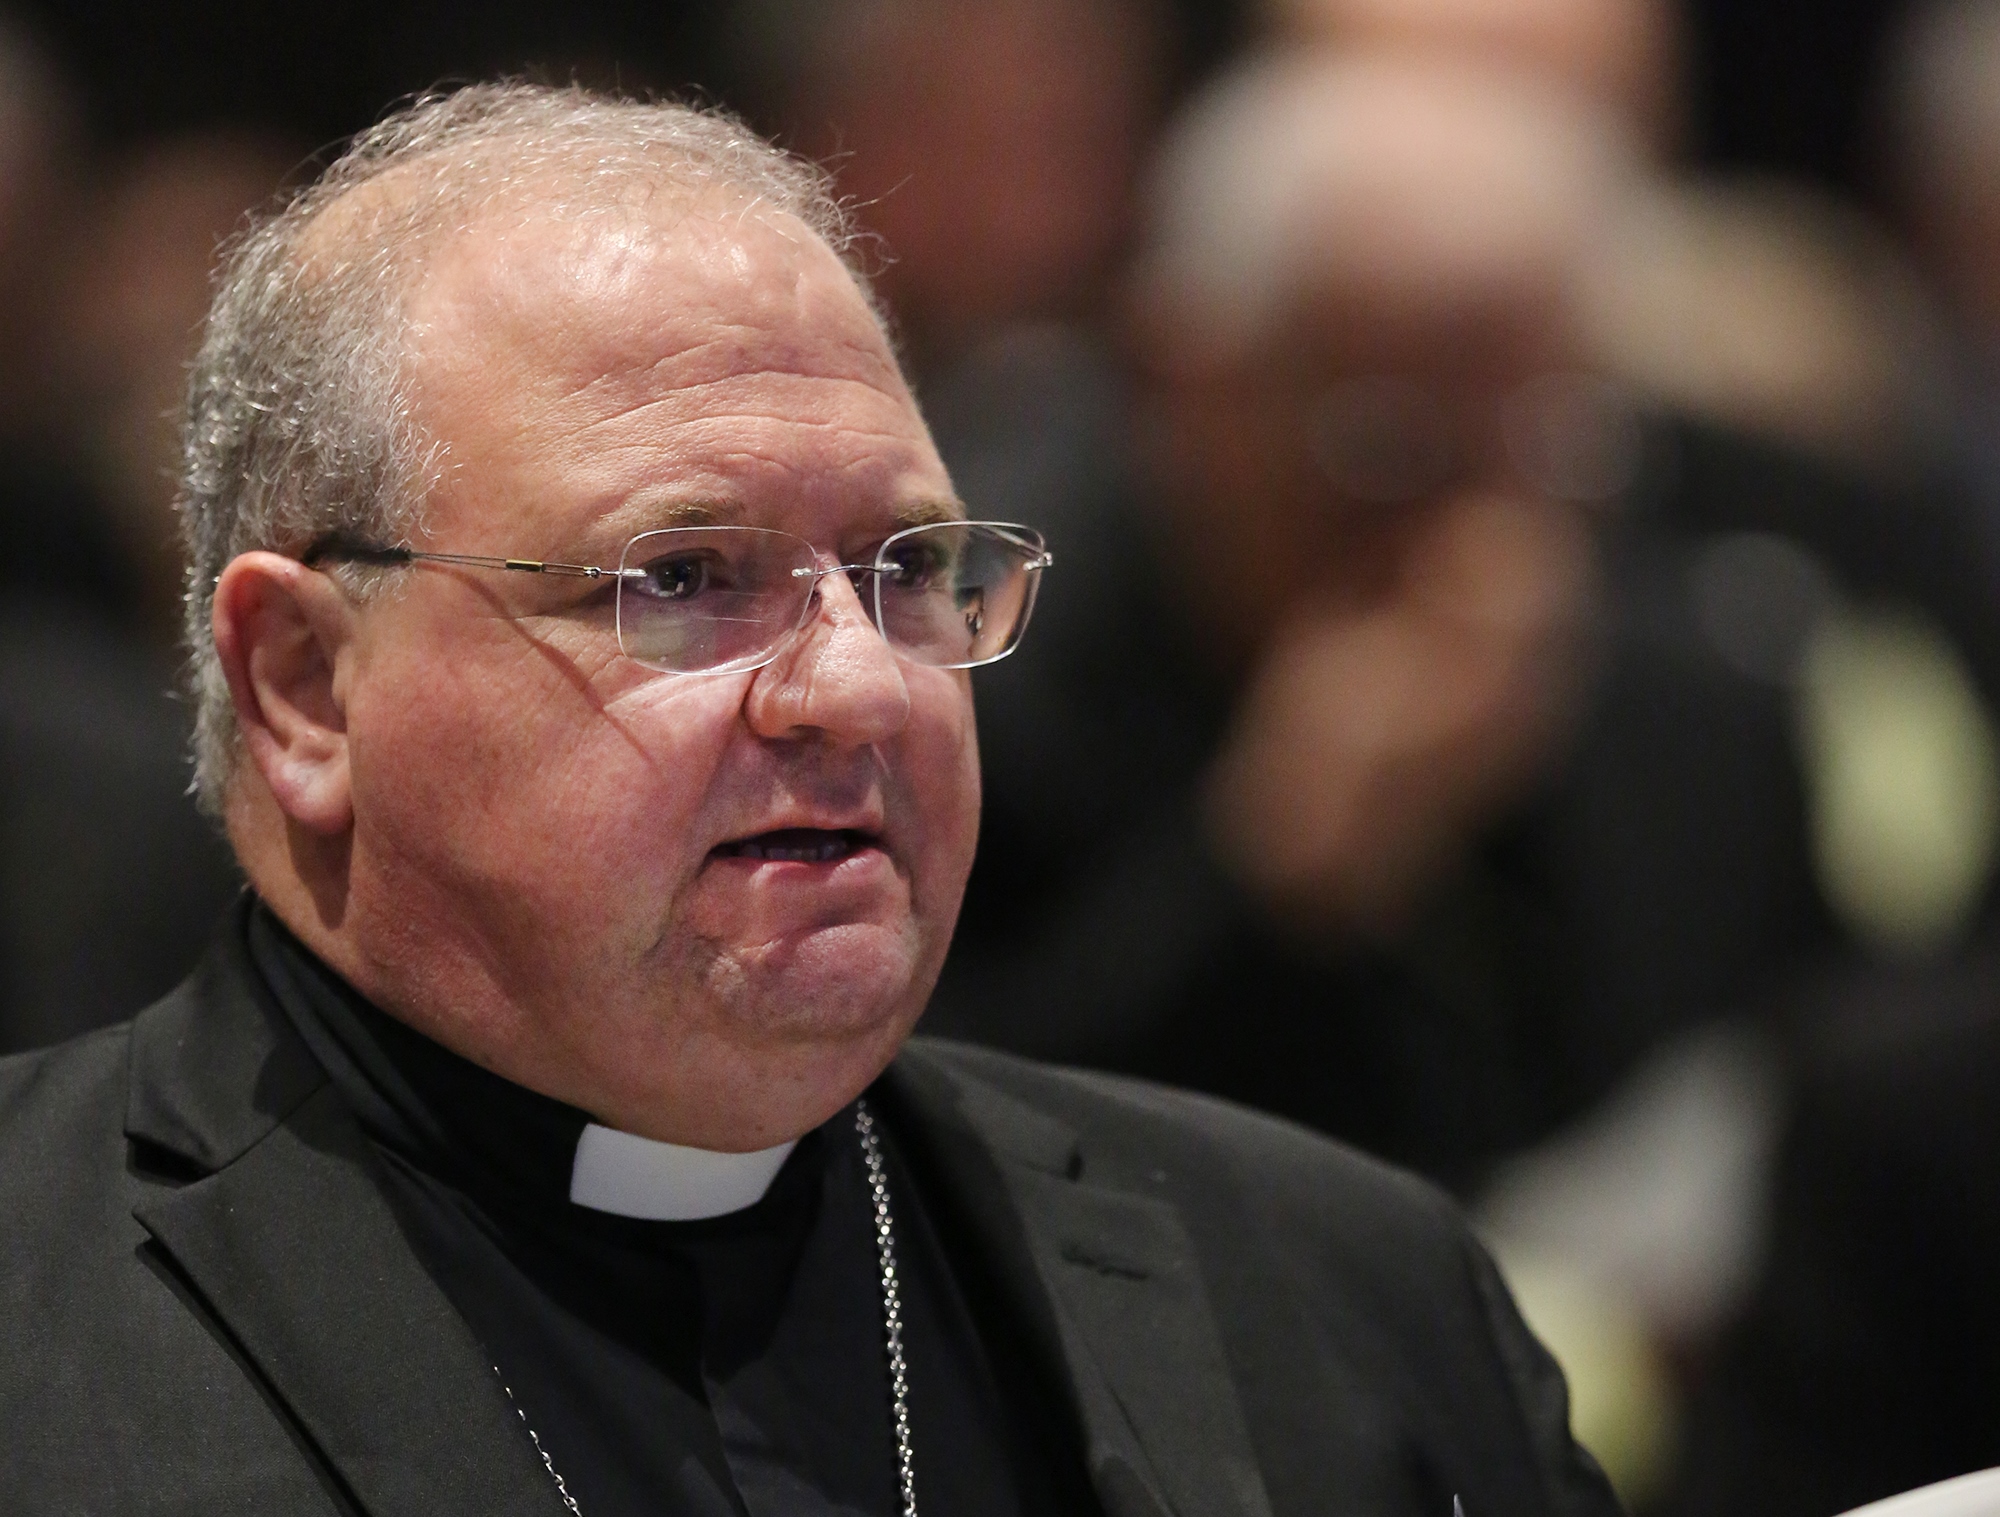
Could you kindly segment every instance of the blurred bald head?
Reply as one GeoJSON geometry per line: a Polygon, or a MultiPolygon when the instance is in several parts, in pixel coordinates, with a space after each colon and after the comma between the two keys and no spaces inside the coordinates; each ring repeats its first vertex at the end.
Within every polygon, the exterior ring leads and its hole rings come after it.
{"type": "Polygon", "coordinates": [[[1421,344],[1429,333],[1457,342],[1475,328],[1502,340],[1557,335],[1568,323],[1568,297],[1608,203],[1622,192],[1629,156],[1614,121],[1568,97],[1505,74],[1401,58],[1280,55],[1250,61],[1222,79],[1184,116],[1165,146],[1149,188],[1148,235],[1137,280],[1145,327],[1175,361],[1234,361],[1295,335],[1306,317],[1315,342],[1421,344]]]}
{"type": "Polygon", "coordinates": [[[1387,48],[1507,67],[1571,89],[1623,118],[1632,131],[1656,145],[1670,141],[1677,128],[1681,44],[1675,11],[1665,0],[1266,0],[1272,28],[1281,38],[1351,50],[1387,48]]]}
{"type": "Polygon", "coordinates": [[[1291,54],[1250,59],[1222,78],[1176,122],[1148,185],[1146,236],[1133,284],[1134,346],[1144,380],[1144,450],[1170,530],[1201,535],[1201,562],[1261,587],[1257,596],[1201,598],[1205,645],[1223,654],[1259,647],[1288,603],[1328,593],[1369,598],[1400,576],[1412,532],[1457,501],[1506,499],[1564,540],[1543,557],[1572,559],[1569,524],[1540,511],[1542,499],[1604,495],[1559,483],[1536,449],[1562,469],[1587,446],[1581,410],[1556,396],[1580,386],[1580,279],[1610,205],[1624,193],[1629,156],[1602,114],[1514,75],[1381,55],[1348,58],[1291,54]]]}

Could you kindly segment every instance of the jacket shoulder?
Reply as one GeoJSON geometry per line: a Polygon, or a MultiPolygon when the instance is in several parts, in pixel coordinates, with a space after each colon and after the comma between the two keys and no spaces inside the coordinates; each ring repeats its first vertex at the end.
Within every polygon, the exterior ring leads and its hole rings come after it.
{"type": "Polygon", "coordinates": [[[1434,1185],[1307,1129],[1220,1100],[1121,1076],[1046,1065],[964,1045],[917,1039],[905,1050],[905,1063],[952,1089],[973,1125],[1009,1135],[1017,1150],[1039,1155],[1042,1169],[1067,1150],[1070,1179],[1171,1206],[1186,1228],[1270,1487],[1274,1511],[1318,1510],[1327,1467],[1375,1471],[1394,1484],[1415,1468],[1434,1489],[1421,1505],[1448,1512],[1451,1495],[1466,1491],[1466,1508],[1607,1517],[1618,1509],[1601,1473],[1569,1437],[1567,1391],[1558,1369],[1522,1323],[1508,1292],[1456,1204],[1434,1185]],[[1332,1450],[1362,1426],[1402,1451],[1332,1450]]]}
{"type": "Polygon", "coordinates": [[[131,1023],[127,1022],[83,1035],[63,1044],[0,1058],[0,1148],[10,1159],[0,1170],[0,1195],[27,1182],[40,1190],[54,1177],[72,1170],[101,1149],[105,1137],[121,1139],[127,1095],[131,1023]]]}
{"type": "Polygon", "coordinates": [[[1453,1247],[1464,1229],[1457,1204],[1430,1182],[1311,1129],[1222,1099],[1118,1074],[1049,1064],[945,1039],[913,1039],[904,1058],[932,1064],[959,1079],[997,1090],[1041,1115],[1075,1130],[1091,1160],[1092,1178],[1100,1183],[1153,1189],[1169,1160],[1265,1205],[1314,1213],[1337,1212],[1377,1222],[1391,1215],[1453,1247]]]}

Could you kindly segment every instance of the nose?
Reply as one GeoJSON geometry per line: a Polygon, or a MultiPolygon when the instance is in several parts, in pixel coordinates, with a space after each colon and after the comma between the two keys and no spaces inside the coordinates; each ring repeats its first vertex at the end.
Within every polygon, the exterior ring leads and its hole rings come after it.
{"type": "Polygon", "coordinates": [[[861,747],[889,740],[902,730],[910,715],[910,698],[902,666],[866,611],[848,575],[835,572],[819,577],[807,622],[774,661],[757,671],[745,699],[745,716],[758,736],[784,740],[817,736],[843,747],[861,747]]]}

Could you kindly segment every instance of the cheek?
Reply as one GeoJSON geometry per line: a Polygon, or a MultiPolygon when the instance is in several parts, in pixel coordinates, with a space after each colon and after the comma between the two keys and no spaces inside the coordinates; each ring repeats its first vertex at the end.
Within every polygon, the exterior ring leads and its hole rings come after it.
{"type": "Polygon", "coordinates": [[[358,837],[387,865],[474,893],[506,895],[551,911],[580,899],[656,901],[688,866],[678,847],[705,801],[730,724],[697,707],[728,702],[728,691],[651,684],[606,696],[574,669],[558,670],[541,657],[459,661],[444,678],[433,661],[424,684],[411,684],[423,671],[382,667],[349,704],[358,837]]]}
{"type": "Polygon", "coordinates": [[[349,751],[355,794],[357,832],[387,833],[418,851],[469,841],[478,834],[465,823],[494,815],[517,789],[520,775],[539,773],[535,751],[553,735],[528,719],[519,700],[474,662],[437,660],[416,667],[406,660],[384,659],[373,664],[355,684],[347,706],[349,751]]]}
{"type": "Polygon", "coordinates": [[[919,913],[945,911],[954,916],[972,863],[978,835],[981,781],[970,677],[967,671],[913,669],[907,674],[912,700],[910,723],[899,740],[898,776],[905,791],[905,803],[919,838],[913,869],[919,913]]]}

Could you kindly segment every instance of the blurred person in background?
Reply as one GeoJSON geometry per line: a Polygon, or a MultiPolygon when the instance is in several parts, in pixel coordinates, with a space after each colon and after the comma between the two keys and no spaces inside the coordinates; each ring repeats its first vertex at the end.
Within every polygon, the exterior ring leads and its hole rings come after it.
{"type": "MultiPolygon", "coordinates": [[[[103,246],[86,186],[87,158],[63,83],[23,36],[0,29],[0,344],[0,456],[7,461],[0,502],[7,530],[6,605],[0,612],[0,1052],[51,1042],[114,1019],[172,985],[195,959],[238,878],[226,849],[186,796],[184,712],[170,699],[174,664],[163,643],[144,636],[144,576],[78,459],[79,407],[70,377],[77,335],[64,285],[80,254],[103,246]]],[[[213,238],[202,247],[194,320],[202,308],[213,238]]]]}
{"type": "MultiPolygon", "coordinates": [[[[1810,1517],[1878,1499],[1910,1487],[2000,1464],[1989,1389],[2000,1333],[1991,1282],[2000,1268],[2000,1130],[2000,967],[1989,941],[1968,954],[1800,986],[1792,996],[1792,1043],[1775,1164],[1764,1192],[1770,1220],[1752,1293],[1720,1342],[1688,1413],[1685,1444],[1667,1509],[1673,1513],[1810,1517]]],[[[1879,156],[1944,311],[1948,350],[1930,490],[1964,515],[1966,570],[1989,605],[2000,566],[2000,447],[1996,447],[1994,353],[2000,342],[2000,217],[2000,6],[1956,2],[1912,9],[1886,60],[1879,156]]],[[[1968,806],[1960,831],[1990,850],[1995,826],[1991,729],[1983,753],[1984,807],[1968,806]]],[[[1924,683],[1907,672],[1896,682],[1905,703],[1924,683]]],[[[1950,884],[1954,871],[1943,866],[1925,877],[1950,884]]]]}
{"type": "Polygon", "coordinates": [[[1139,346],[1149,379],[1150,437],[1168,587],[1212,660],[1245,686],[1204,795],[1206,828],[1228,871],[1307,937],[1393,940],[1409,930],[1423,896],[1493,813],[1510,803],[1568,724],[1596,577],[1588,524],[1577,507],[1624,482],[1587,475],[1624,466],[1598,391],[1579,375],[1569,298],[1577,261],[1618,169],[1591,122],[1501,76],[1381,60],[1277,65],[1220,93],[1167,160],[1159,233],[1138,273],[1139,346]]]}
{"type": "MultiPolygon", "coordinates": [[[[1867,585],[1902,576],[1935,601],[1940,588],[1886,538],[1899,519],[1876,490],[1718,406],[1696,415],[1683,393],[1606,386],[1606,277],[1651,196],[1633,136],[1585,92],[1400,46],[1245,65],[1182,121],[1156,181],[1134,347],[1146,374],[1141,477],[1099,499],[1064,552],[1071,581],[1108,587],[1086,610],[1051,599],[1043,629],[1061,654],[993,680],[988,707],[1011,713],[988,744],[988,819],[962,932],[932,1014],[940,1031],[1179,1080],[1285,1113],[1413,1163],[1461,1187],[1647,1073],[1578,1178],[1573,1152],[1508,1186],[1490,1214],[1543,1253],[1573,1251],[1579,1215],[1617,1237],[1616,1271],[1643,1260],[1638,1316],[1613,1302],[1624,1338],[1705,1332],[1741,1283],[1749,1221],[1736,1207],[1772,1121],[1761,1051],[1733,1035],[1646,1062],[1689,1030],[1753,1002],[1850,941],[1823,888],[1814,783],[1800,739],[1800,685],[1839,588],[1829,559],[1867,585]],[[1683,1195],[1597,1181],[1631,1165],[1635,1144],[1698,1175],[1683,1195]]],[[[1610,1411],[1619,1429],[1637,1490],[1663,1457],[1658,1410],[1610,1411]]],[[[1614,1365],[1605,1394],[1663,1396],[1658,1370],[1614,1365]]],[[[1942,919],[1976,898],[1985,860],[1972,870],[1942,919]]],[[[1944,691],[1952,714],[1979,703],[1963,682],[1944,691]]]]}
{"type": "Polygon", "coordinates": [[[1989,587],[2000,570],[2000,5],[1987,0],[1951,0],[1914,7],[1891,44],[1879,113],[1882,132],[1877,157],[1915,249],[1947,312],[1951,367],[1949,462],[1953,478],[1972,498],[1983,537],[1981,571],[1989,587]]]}
{"type": "MultiPolygon", "coordinates": [[[[1560,913],[1616,910],[1598,889],[1537,881],[1573,865],[1549,829],[1603,833],[1573,816],[1500,845],[1509,820],[1539,806],[1548,767],[1576,741],[1589,669],[1602,659],[1594,497],[1616,494],[1628,466],[1629,418],[1580,368],[1572,299],[1588,236],[1629,170],[1601,115],[1513,78],[1403,60],[1264,61],[1229,76],[1180,126],[1156,183],[1135,343],[1149,380],[1144,443],[1152,476],[1065,561],[1122,589],[1114,610],[1074,621],[1038,690],[996,681],[992,699],[1042,707],[1041,752],[994,754],[989,826],[967,927],[939,1003],[942,1023],[1076,1058],[1165,1071],[1326,1127],[1466,1184],[1488,1159],[1545,1131],[1626,1056],[1597,1025],[1654,1014],[1625,1004],[1565,1030],[1566,1009],[1608,999],[1593,977],[1622,967],[1593,924],[1560,913]],[[1088,689],[1108,703],[1090,726],[1088,689]]],[[[1742,952],[1735,936],[1722,951],[1657,955],[1625,989],[1657,1001],[1742,952]],[[1650,983],[1662,960],[1680,978],[1650,983]]],[[[1781,887],[1720,868],[1751,905],[1732,934],[1755,937],[1781,887]]],[[[1612,791],[1604,816],[1644,827],[1646,812],[1612,791]]],[[[1614,856],[1646,859],[1643,837],[1603,845],[1614,856]]],[[[1675,901],[1716,887],[1699,869],[1675,901]]]]}
{"type": "MultiPolygon", "coordinates": [[[[1524,1303],[1571,1370],[1579,1424],[1635,1500],[1656,1489],[1670,1458],[1675,1405],[1756,1281],[1775,1141],[1790,1095],[1786,1045],[1813,1022],[1785,965],[1860,956],[1944,959],[1980,926],[1992,881],[2000,792],[1991,710],[2000,688],[2000,638],[1977,521],[1936,467],[1942,373],[1936,323],[1906,259],[1879,225],[1829,192],[1775,180],[1679,170],[1681,24],[1668,5],[1629,0],[1296,0],[1270,8],[1277,26],[1314,46],[1481,60],[1540,78],[1613,111],[1656,164],[1608,219],[1587,275],[1582,324],[1592,363],[1639,402],[1640,465],[1609,543],[1618,612],[1661,665],[1631,693],[1707,684],[1710,716],[1669,739],[1680,752],[1703,752],[1713,788],[1702,806],[1660,805],[1656,820],[1717,840],[1761,816],[1771,863],[1786,857],[1796,921],[1832,919],[1748,974],[1676,987],[1686,1009],[1585,1114],[1533,1151],[1512,1158],[1482,1190],[1481,1216],[1524,1303]],[[1728,711],[1755,710],[1755,723],[1731,730],[1728,711]]],[[[1619,835],[1666,867],[1692,850],[1665,829],[1619,835]]],[[[1614,937],[1637,967],[1675,932],[1614,937]]]]}
{"type": "Polygon", "coordinates": [[[1130,233],[1136,173],[1164,94],[1172,46],[1161,0],[836,0],[822,5],[762,0],[741,6],[737,29],[749,93],[798,150],[826,163],[885,253],[879,281],[918,372],[929,375],[1008,328],[1031,322],[1094,321],[1130,233]]]}
{"type": "MultiPolygon", "coordinates": [[[[1762,737],[1728,737],[1741,759],[1761,750],[1763,814],[1803,816],[1794,878],[1807,872],[1836,928],[1803,957],[1946,961],[1985,920],[2000,826],[2000,774],[1991,709],[2000,690],[2000,625],[1991,594],[1989,533],[1938,464],[1944,389],[1938,325],[1907,260],[1879,225],[1831,193],[1773,179],[1693,173],[1670,166],[1681,132],[1681,18],[1643,0],[1291,0],[1267,8],[1278,30],[1314,46],[1479,60],[1537,77],[1612,110],[1657,163],[1607,225],[1586,284],[1584,340],[1595,365],[1640,402],[1641,466],[1622,508],[1623,594],[1711,669],[1710,684],[1762,686],[1762,737]],[[1788,761],[1795,800],[1772,777],[1788,761]]],[[[1636,1497],[1666,1469],[1674,1401],[1754,1283],[1776,1135],[1791,1095],[1786,1043],[1813,1035],[1810,999],[1770,964],[1649,1053],[1577,1123],[1507,1165],[1485,1191],[1481,1212],[1518,1292],[1571,1370],[1580,1426],[1636,1497]]],[[[1738,768],[1735,820],[1756,803],[1756,767],[1738,768]]],[[[1708,807],[1682,818],[1692,827],[1727,828],[1733,814],[1708,807]]],[[[1663,859],[1678,843],[1663,834],[1650,842],[1663,859]]]]}
{"type": "MultiPolygon", "coordinates": [[[[1966,381],[1979,392],[1975,402],[1992,410],[2000,352],[2000,6],[1989,0],[1951,0],[1912,7],[1886,61],[1878,159],[1910,227],[1912,242],[1957,319],[1954,332],[1966,381]]],[[[1984,431],[2000,435],[2000,425],[1987,418],[1984,431]]]]}

